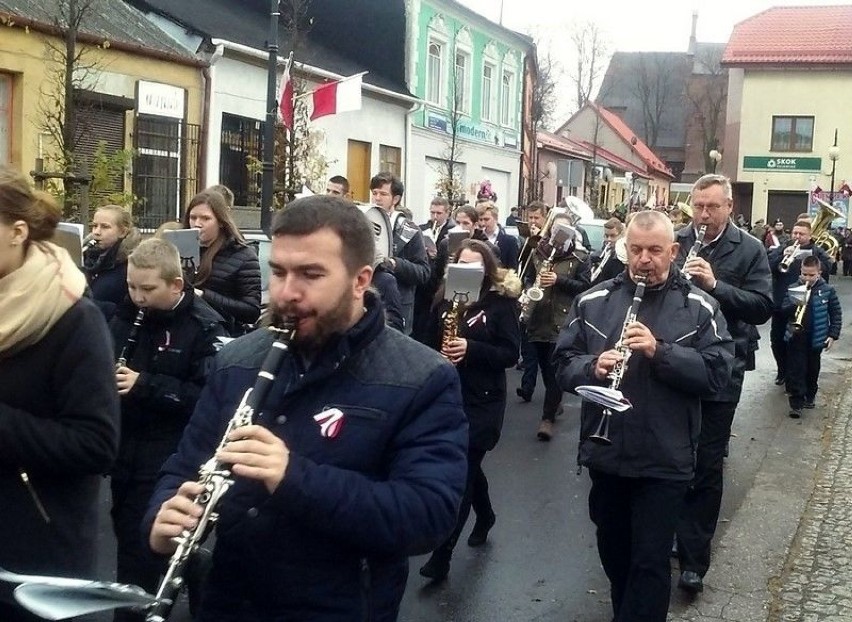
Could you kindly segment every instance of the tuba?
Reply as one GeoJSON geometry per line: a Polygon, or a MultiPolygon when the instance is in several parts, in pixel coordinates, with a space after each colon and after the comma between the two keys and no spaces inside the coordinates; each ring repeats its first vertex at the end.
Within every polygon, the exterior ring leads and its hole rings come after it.
{"type": "Polygon", "coordinates": [[[834,258],[838,257],[839,250],[839,245],[837,241],[830,232],[831,224],[835,219],[846,217],[843,213],[824,200],[815,198],[820,207],[818,211],[812,219],[811,224],[811,235],[814,244],[823,248],[830,257],[834,258]]]}

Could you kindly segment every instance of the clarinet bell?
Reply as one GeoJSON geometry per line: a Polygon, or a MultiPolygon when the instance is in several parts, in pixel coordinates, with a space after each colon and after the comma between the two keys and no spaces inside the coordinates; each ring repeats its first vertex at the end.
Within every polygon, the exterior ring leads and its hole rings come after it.
{"type": "Polygon", "coordinates": [[[611,415],[611,411],[607,408],[602,413],[596,431],[588,437],[590,441],[594,442],[595,444],[608,446],[612,444],[612,442],[609,437],[609,432],[611,415]]]}

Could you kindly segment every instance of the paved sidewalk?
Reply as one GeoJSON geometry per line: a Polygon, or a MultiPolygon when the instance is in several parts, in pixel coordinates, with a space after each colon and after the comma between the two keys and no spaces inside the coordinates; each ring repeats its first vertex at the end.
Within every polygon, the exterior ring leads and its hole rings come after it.
{"type": "Polygon", "coordinates": [[[805,412],[804,419],[780,426],[773,439],[774,452],[766,458],[752,490],[717,543],[711,568],[705,579],[705,591],[693,602],[675,588],[669,622],[852,622],[852,393],[847,390],[852,368],[847,353],[833,352],[823,356],[822,390],[815,410],[805,412]]]}

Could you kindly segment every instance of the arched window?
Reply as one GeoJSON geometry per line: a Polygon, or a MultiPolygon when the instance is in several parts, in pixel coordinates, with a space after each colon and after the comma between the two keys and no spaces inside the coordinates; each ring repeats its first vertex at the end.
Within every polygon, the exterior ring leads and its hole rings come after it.
{"type": "Polygon", "coordinates": [[[501,91],[501,124],[504,126],[512,126],[512,90],[513,82],[511,73],[504,71],[502,76],[501,91]]]}
{"type": "Polygon", "coordinates": [[[426,90],[427,100],[433,103],[442,104],[442,91],[441,93],[442,81],[443,47],[439,42],[432,40],[429,44],[428,50],[427,73],[427,88],[426,90]]]}

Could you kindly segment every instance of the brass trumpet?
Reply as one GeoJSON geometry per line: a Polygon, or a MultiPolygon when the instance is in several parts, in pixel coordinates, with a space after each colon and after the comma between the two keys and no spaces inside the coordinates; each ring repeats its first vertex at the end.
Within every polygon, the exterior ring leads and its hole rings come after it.
{"type": "Polygon", "coordinates": [[[791,330],[793,334],[801,333],[804,329],[804,321],[807,311],[812,290],[813,282],[806,284],[803,300],[796,310],[793,321],[791,325],[791,330]]]}

